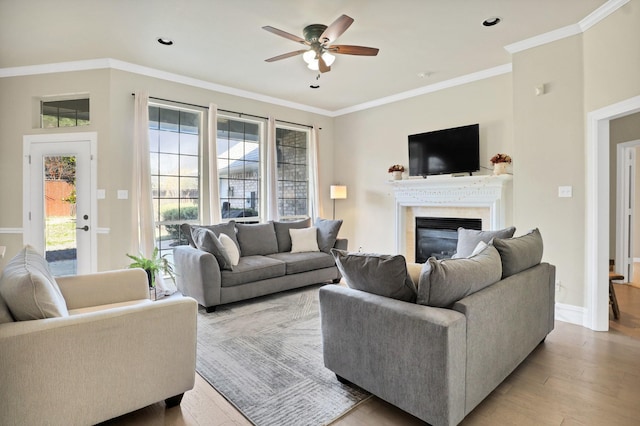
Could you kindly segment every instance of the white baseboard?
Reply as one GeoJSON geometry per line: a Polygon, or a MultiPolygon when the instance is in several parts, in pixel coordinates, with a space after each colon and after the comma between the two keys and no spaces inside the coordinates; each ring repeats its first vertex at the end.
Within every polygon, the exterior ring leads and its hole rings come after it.
{"type": "Polygon", "coordinates": [[[555,318],[556,320],[574,324],[584,326],[585,320],[586,308],[577,306],[559,303],[555,303],[555,318]]]}

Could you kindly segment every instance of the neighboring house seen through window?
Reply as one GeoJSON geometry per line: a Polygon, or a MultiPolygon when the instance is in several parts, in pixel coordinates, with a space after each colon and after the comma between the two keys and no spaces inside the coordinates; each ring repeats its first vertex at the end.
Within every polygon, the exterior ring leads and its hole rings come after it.
{"type": "Polygon", "coordinates": [[[276,128],[277,168],[277,178],[278,184],[277,189],[278,211],[281,219],[303,218],[308,216],[309,206],[308,148],[308,140],[309,132],[305,131],[286,128],[276,128]]]}

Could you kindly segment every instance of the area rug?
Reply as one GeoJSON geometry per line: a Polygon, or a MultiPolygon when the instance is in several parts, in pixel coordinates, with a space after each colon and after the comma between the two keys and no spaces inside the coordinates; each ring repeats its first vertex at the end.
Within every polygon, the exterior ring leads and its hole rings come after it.
{"type": "Polygon", "coordinates": [[[339,383],[335,375],[323,365],[318,296],[319,285],[217,307],[216,312],[206,313],[202,308],[198,314],[197,372],[245,416],[249,421],[258,426],[315,426],[328,424],[368,398],[370,394],[354,386],[339,383]]]}

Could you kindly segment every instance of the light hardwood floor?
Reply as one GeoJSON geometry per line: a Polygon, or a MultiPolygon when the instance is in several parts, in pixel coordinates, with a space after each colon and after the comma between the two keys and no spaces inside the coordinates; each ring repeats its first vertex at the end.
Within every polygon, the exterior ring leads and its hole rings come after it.
{"type": "MultiPolygon", "coordinates": [[[[463,421],[461,425],[559,425],[566,426],[589,425],[640,425],[640,288],[622,284],[615,284],[621,315],[619,320],[610,322],[610,332],[595,332],[579,326],[557,322],[554,330],[547,338],[518,368],[463,421]]],[[[196,376],[195,389],[186,393],[181,406],[166,410],[163,403],[158,403],[105,423],[107,425],[206,425],[217,426],[250,425],[248,421],[200,377],[196,376]]],[[[398,426],[425,425],[425,423],[376,398],[371,398],[335,422],[334,426],[398,426]]]]}

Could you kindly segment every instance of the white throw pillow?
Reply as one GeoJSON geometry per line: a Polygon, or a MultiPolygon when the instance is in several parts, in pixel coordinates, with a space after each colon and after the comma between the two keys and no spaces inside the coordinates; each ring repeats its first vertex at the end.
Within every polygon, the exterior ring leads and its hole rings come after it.
{"type": "Polygon", "coordinates": [[[291,253],[304,252],[316,252],[320,251],[318,246],[317,237],[317,227],[310,227],[308,228],[295,229],[293,228],[289,229],[290,234],[292,243],[291,253]]]}
{"type": "Polygon", "coordinates": [[[489,246],[490,245],[486,243],[483,241],[478,242],[478,243],[473,251],[467,258],[470,258],[475,256],[479,254],[489,246]]]}
{"type": "Polygon", "coordinates": [[[224,233],[220,233],[218,238],[225,250],[233,267],[239,264],[240,254],[238,248],[234,242],[229,236],[224,233]]]}

